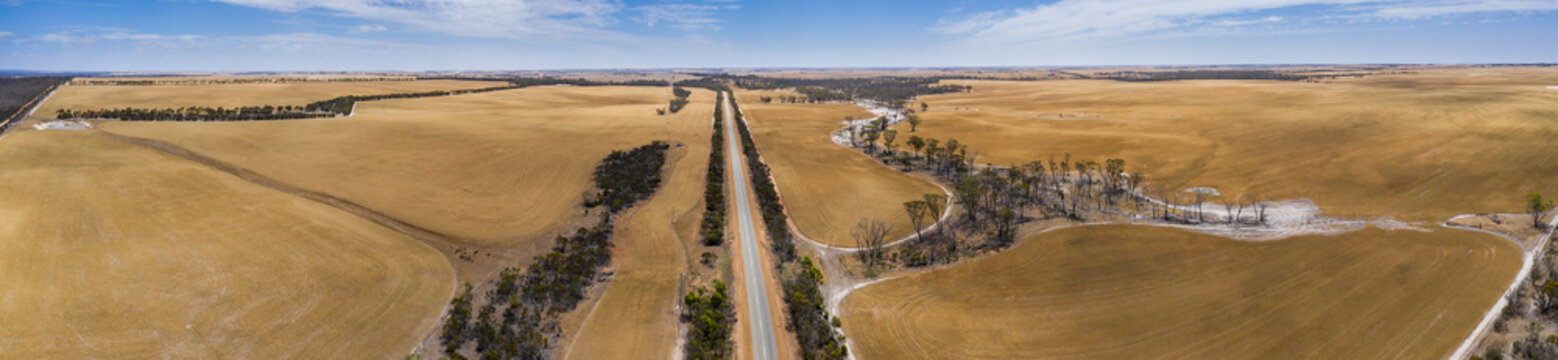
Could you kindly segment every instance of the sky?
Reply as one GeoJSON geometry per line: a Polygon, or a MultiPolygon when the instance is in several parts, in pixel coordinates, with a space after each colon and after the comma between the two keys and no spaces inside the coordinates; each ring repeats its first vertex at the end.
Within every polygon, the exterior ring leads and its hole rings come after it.
{"type": "Polygon", "coordinates": [[[843,0],[185,0],[133,1],[71,0],[0,0],[0,69],[51,71],[412,71],[797,67],[908,67],[1408,63],[1558,63],[1558,0],[1052,0],[1048,1],[940,0],[855,1],[843,0]]]}

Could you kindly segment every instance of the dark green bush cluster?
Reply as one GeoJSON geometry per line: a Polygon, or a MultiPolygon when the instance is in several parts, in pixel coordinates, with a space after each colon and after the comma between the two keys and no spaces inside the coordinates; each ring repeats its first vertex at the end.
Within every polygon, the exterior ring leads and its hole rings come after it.
{"type": "Polygon", "coordinates": [[[722,104],[725,97],[724,93],[720,93],[717,98],[714,114],[713,133],[711,137],[711,146],[704,198],[705,209],[700,232],[703,244],[707,246],[718,246],[723,243],[725,231],[727,206],[724,186],[725,182],[725,133],[723,127],[724,112],[722,104]]]}
{"type": "Polygon", "coordinates": [[[734,304],[730,300],[726,284],[716,279],[712,285],[713,290],[709,291],[702,287],[695,288],[684,296],[684,309],[680,320],[691,325],[687,335],[687,341],[684,348],[685,359],[698,360],[730,359],[734,353],[732,335],[735,322],[734,304]]]}
{"type": "Polygon", "coordinates": [[[674,113],[678,112],[689,103],[688,97],[691,95],[691,91],[678,87],[673,87],[673,93],[677,98],[670,100],[669,107],[668,105],[669,112],[674,113]]]}
{"type": "Polygon", "coordinates": [[[844,344],[844,337],[835,330],[833,320],[825,309],[825,300],[820,289],[823,279],[823,273],[813,263],[809,257],[803,257],[795,267],[784,276],[784,286],[786,306],[790,321],[790,328],[796,335],[800,345],[802,358],[808,360],[820,359],[835,360],[844,359],[847,355],[847,348],[844,344]]]}
{"type": "Polygon", "coordinates": [[[586,207],[606,206],[610,212],[615,213],[630,206],[652,194],[662,181],[660,171],[665,159],[665,153],[669,145],[660,141],[655,141],[650,144],[626,151],[616,150],[606,157],[601,166],[597,167],[594,174],[594,180],[598,193],[590,200],[586,201],[586,207]]]}

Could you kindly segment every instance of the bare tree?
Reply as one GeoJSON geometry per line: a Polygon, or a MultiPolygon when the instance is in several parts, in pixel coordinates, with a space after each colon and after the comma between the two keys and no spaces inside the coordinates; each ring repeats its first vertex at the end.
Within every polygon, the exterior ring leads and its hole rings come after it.
{"type": "MultiPolygon", "coordinates": [[[[947,196],[938,194],[925,194],[922,201],[925,205],[927,215],[933,224],[940,219],[940,217],[947,205],[948,200],[947,196]]],[[[956,241],[955,236],[946,236],[942,229],[946,226],[936,226],[937,234],[947,239],[949,248],[955,251],[956,247],[956,241]]]]}
{"type": "Polygon", "coordinates": [[[851,234],[854,238],[858,247],[865,249],[857,252],[862,261],[868,265],[875,263],[880,257],[881,251],[888,234],[892,231],[892,227],[884,221],[878,218],[862,218],[851,231],[851,234]]]}
{"type": "Polygon", "coordinates": [[[924,200],[912,200],[904,203],[905,210],[911,222],[911,225],[914,227],[917,241],[921,241],[923,240],[921,228],[920,224],[923,222],[928,209],[928,206],[924,200]]]}
{"type": "Polygon", "coordinates": [[[1203,205],[1205,202],[1208,195],[1202,188],[1193,190],[1195,202],[1195,210],[1198,223],[1205,223],[1203,205]]]}
{"type": "Polygon", "coordinates": [[[1258,223],[1264,225],[1267,220],[1266,212],[1269,205],[1269,199],[1261,195],[1255,195],[1252,199],[1252,205],[1254,208],[1258,223]]]}

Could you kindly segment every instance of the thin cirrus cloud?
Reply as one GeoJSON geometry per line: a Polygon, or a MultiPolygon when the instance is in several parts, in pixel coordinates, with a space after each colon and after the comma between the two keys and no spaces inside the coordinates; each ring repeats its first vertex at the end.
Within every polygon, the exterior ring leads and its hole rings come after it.
{"type": "MultiPolygon", "coordinates": [[[[1150,1],[1120,0],[1063,0],[1035,7],[992,11],[941,18],[930,32],[966,37],[970,40],[990,44],[1018,44],[1089,39],[1108,39],[1171,33],[1194,34],[1225,34],[1235,29],[1256,26],[1272,27],[1282,23],[1296,23],[1314,27],[1316,22],[1371,20],[1407,20],[1480,13],[1509,12],[1536,12],[1558,10],[1558,0],[1273,0],[1228,1],[1222,0],[1172,0],[1150,1]],[[1286,11],[1297,15],[1275,16],[1259,14],[1272,11],[1286,11]]],[[[1290,31],[1316,30],[1290,27],[1290,31]]]]}
{"type": "Polygon", "coordinates": [[[730,10],[739,9],[739,5],[710,3],[662,3],[650,5],[637,6],[630,9],[642,14],[634,20],[642,23],[651,28],[663,23],[671,27],[688,31],[716,31],[720,29],[719,25],[722,21],[715,16],[722,10],[730,10]]]}
{"type": "MultiPolygon", "coordinates": [[[[615,0],[212,0],[219,2],[283,12],[319,11],[328,15],[397,24],[409,30],[439,33],[468,37],[520,39],[601,40],[630,38],[628,35],[608,30],[625,13],[642,15],[631,18],[651,28],[661,23],[683,30],[717,30],[719,21],[714,17],[719,10],[736,8],[729,0],[665,1],[655,4],[629,7],[615,0]]],[[[377,31],[381,28],[358,27],[352,30],[357,33],[377,31]]]]}
{"type": "Polygon", "coordinates": [[[241,36],[212,36],[189,34],[153,34],[119,30],[109,31],[60,31],[28,37],[20,41],[47,44],[73,46],[113,45],[179,49],[214,48],[226,48],[253,49],[271,51],[336,51],[350,49],[388,49],[412,47],[417,46],[395,42],[334,36],[330,35],[304,32],[241,36]]]}

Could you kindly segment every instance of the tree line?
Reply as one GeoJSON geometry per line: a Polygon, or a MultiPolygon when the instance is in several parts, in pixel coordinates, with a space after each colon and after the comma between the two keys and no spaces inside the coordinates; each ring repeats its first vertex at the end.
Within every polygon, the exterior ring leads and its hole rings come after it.
{"type": "Polygon", "coordinates": [[[789,329],[796,335],[802,360],[840,360],[846,358],[848,352],[842,332],[838,329],[841,325],[840,320],[827,313],[820,287],[824,280],[823,275],[808,256],[797,259],[796,248],[780,198],[770,175],[768,167],[764,164],[737,103],[732,99],[732,105],[748,166],[751,180],[760,205],[773,252],[778,259],[778,267],[783,288],[789,329]]]}
{"type": "Polygon", "coordinates": [[[1089,214],[1120,214],[1122,209],[1147,210],[1150,215],[1170,222],[1203,223],[1221,220],[1231,223],[1265,224],[1267,203],[1261,196],[1225,197],[1224,204],[1228,209],[1225,219],[1207,219],[1204,209],[1209,193],[1196,191],[1192,196],[1160,189],[1161,202],[1146,197],[1142,188],[1147,176],[1140,172],[1128,173],[1125,159],[1108,159],[1103,162],[1072,160],[1070,153],[1059,159],[1039,160],[1003,167],[977,164],[978,152],[955,139],[942,140],[911,134],[901,147],[897,144],[898,131],[890,129],[887,118],[879,118],[870,122],[853,126],[848,130],[850,145],[891,166],[896,165],[904,171],[921,171],[951,185],[953,196],[964,210],[931,233],[920,231],[923,225],[934,224],[949,202],[942,194],[930,194],[904,204],[905,214],[916,229],[915,239],[890,254],[881,250],[886,231],[880,231],[879,219],[862,219],[852,234],[865,250],[858,254],[867,266],[887,260],[913,267],[955,261],[963,250],[1001,249],[1012,245],[1019,225],[1036,217],[1063,217],[1082,221],[1089,214]],[[960,237],[977,242],[972,249],[960,248],[960,237]]]}
{"type": "Polygon", "coordinates": [[[738,87],[757,90],[792,89],[802,95],[798,98],[789,98],[790,102],[803,102],[812,103],[819,102],[868,100],[896,106],[900,106],[910,99],[922,95],[969,91],[972,87],[953,84],[940,84],[938,78],[894,77],[818,79],[763,77],[752,75],[741,76],[725,74],[704,74],[705,77],[729,82],[738,87]]]}
{"type": "MultiPolygon", "coordinates": [[[[512,77],[505,80],[509,85],[480,88],[372,95],[348,95],[298,106],[285,105],[281,106],[267,105],[230,108],[196,106],[177,108],[131,108],[84,110],[59,109],[55,117],[62,119],[117,119],[127,121],[246,121],[304,119],[333,117],[351,114],[357,102],[458,95],[516,89],[525,87],[554,85],[595,86],[621,85],[626,86],[667,86],[667,81],[637,80],[622,82],[603,82],[587,80],[582,78],[572,79],[541,77],[512,77]]],[[[490,78],[474,78],[478,80],[495,80],[490,78]]]]}
{"type": "Polygon", "coordinates": [[[717,96],[714,113],[713,130],[709,162],[707,169],[704,202],[705,208],[701,225],[700,235],[704,246],[720,246],[723,242],[725,235],[726,215],[727,209],[725,189],[725,143],[723,103],[726,93],[720,92],[717,96]]]}
{"type": "Polygon", "coordinates": [[[656,141],[628,151],[615,151],[596,167],[596,199],[615,199],[609,202],[597,202],[597,206],[606,206],[607,210],[594,226],[578,229],[570,236],[558,236],[551,251],[535,257],[530,265],[523,270],[511,267],[503,270],[491,289],[485,295],[487,304],[473,315],[471,286],[466,284],[464,293],[452,300],[440,337],[446,355],[453,359],[466,359],[459,351],[471,342],[476,342],[474,352],[484,359],[543,359],[550,344],[560,333],[557,317],[574,309],[585,297],[587,288],[599,278],[600,270],[611,262],[613,215],[652,193],[659,180],[632,181],[624,178],[651,176],[658,180],[668,146],[664,142],[656,141]]]}

